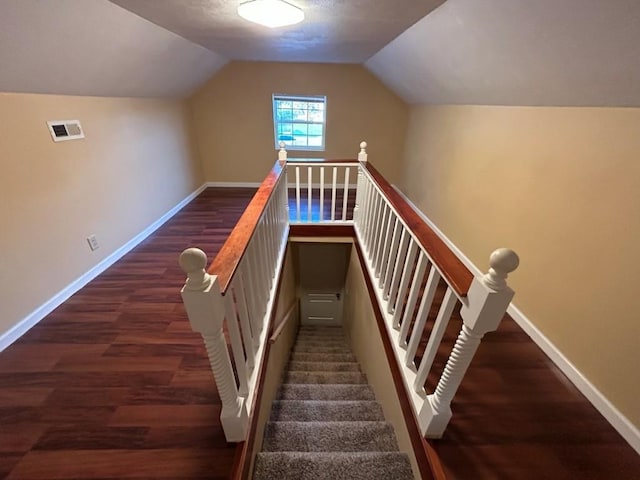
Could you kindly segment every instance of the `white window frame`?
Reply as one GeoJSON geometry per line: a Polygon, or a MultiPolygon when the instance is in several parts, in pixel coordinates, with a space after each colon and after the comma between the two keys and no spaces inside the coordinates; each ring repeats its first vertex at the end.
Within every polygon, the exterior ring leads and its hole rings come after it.
{"type": "Polygon", "coordinates": [[[325,151],[326,134],[327,100],[326,96],[306,96],[283,94],[272,94],[272,101],[275,148],[279,150],[280,141],[278,137],[278,123],[276,111],[276,101],[280,100],[304,102],[322,102],[324,106],[322,122],[304,121],[279,122],[282,123],[295,123],[311,125],[322,125],[321,146],[305,146],[289,144],[285,141],[287,150],[294,151],[325,151]]]}

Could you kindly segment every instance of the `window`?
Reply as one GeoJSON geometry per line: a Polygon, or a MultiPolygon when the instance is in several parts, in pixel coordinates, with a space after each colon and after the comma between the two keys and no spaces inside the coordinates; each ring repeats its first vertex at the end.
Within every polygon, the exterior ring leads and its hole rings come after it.
{"type": "Polygon", "coordinates": [[[301,97],[295,96],[273,95],[273,106],[275,141],[276,150],[280,148],[278,143],[283,142],[292,150],[324,150],[326,111],[326,96],[320,96],[301,97]]]}

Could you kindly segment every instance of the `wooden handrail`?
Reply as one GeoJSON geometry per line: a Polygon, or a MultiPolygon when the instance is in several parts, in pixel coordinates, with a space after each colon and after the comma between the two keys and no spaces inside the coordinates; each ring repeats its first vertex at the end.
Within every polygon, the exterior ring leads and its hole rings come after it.
{"type": "Polygon", "coordinates": [[[336,159],[314,158],[288,158],[286,163],[293,163],[291,164],[300,163],[315,163],[319,164],[326,163],[352,163],[356,164],[359,162],[355,159],[336,159]]]}
{"type": "Polygon", "coordinates": [[[398,193],[388,181],[368,162],[362,162],[361,166],[368,174],[383,193],[390,205],[392,205],[403,221],[433,261],[442,275],[457,294],[462,297],[466,296],[474,276],[442,240],[420,217],[413,209],[398,193]]]}
{"type": "Polygon", "coordinates": [[[283,318],[279,325],[275,328],[269,339],[269,343],[274,344],[288,323],[293,314],[296,310],[298,306],[298,302],[296,298],[294,301],[292,301],[283,318]]]}
{"type": "Polygon", "coordinates": [[[284,162],[277,161],[260,186],[238,222],[208,269],[208,274],[217,275],[221,293],[225,295],[253,235],[255,230],[277,184],[280,177],[284,171],[284,162]]]}

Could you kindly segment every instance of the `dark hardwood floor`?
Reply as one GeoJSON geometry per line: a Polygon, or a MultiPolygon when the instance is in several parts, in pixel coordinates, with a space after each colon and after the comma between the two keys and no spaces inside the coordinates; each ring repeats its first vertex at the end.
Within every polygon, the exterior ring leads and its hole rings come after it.
{"type": "Polygon", "coordinates": [[[189,479],[223,479],[229,476],[236,447],[226,443],[219,421],[220,402],[200,335],[191,332],[179,293],[185,278],[176,261],[180,252],[191,245],[200,247],[212,257],[220,248],[254,193],[254,189],[208,189],[140,245],[49,315],[19,340],[0,354],[0,478],[19,479],[102,479],[110,478],[189,479]]]}
{"type": "MultiPolygon", "coordinates": [[[[231,471],[236,446],[227,444],[219,423],[220,403],[201,338],[191,331],[178,293],[185,278],[177,264],[178,254],[187,246],[199,246],[212,257],[219,249],[254,192],[250,189],[208,189],[143,243],[40,322],[21,339],[0,354],[0,477],[11,479],[226,479],[231,471]]],[[[450,479],[640,479],[640,457],[631,449],[510,318],[506,319],[498,331],[487,336],[452,406],[455,415],[443,439],[434,443],[450,479]]],[[[454,319],[446,338],[452,344],[459,325],[454,319]]],[[[437,357],[435,365],[442,367],[443,357],[437,357]]]]}

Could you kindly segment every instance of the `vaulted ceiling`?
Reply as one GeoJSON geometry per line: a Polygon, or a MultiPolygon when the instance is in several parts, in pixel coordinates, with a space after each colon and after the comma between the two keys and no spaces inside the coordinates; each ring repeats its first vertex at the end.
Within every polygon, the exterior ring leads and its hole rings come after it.
{"type": "Polygon", "coordinates": [[[113,96],[184,97],[211,77],[229,60],[290,61],[345,63],[362,63],[408,103],[457,104],[640,106],[640,1],[636,0],[444,0],[289,0],[304,9],[307,20],[301,24],[273,31],[246,23],[235,15],[238,0],[4,0],[0,2],[0,91],[113,96]]]}
{"type": "Polygon", "coordinates": [[[271,29],[250,23],[238,16],[236,7],[244,1],[214,0],[111,0],[111,1],[164,28],[230,59],[268,61],[346,63],[362,63],[445,0],[291,0],[305,12],[305,20],[301,24],[277,29],[271,29]]]}

